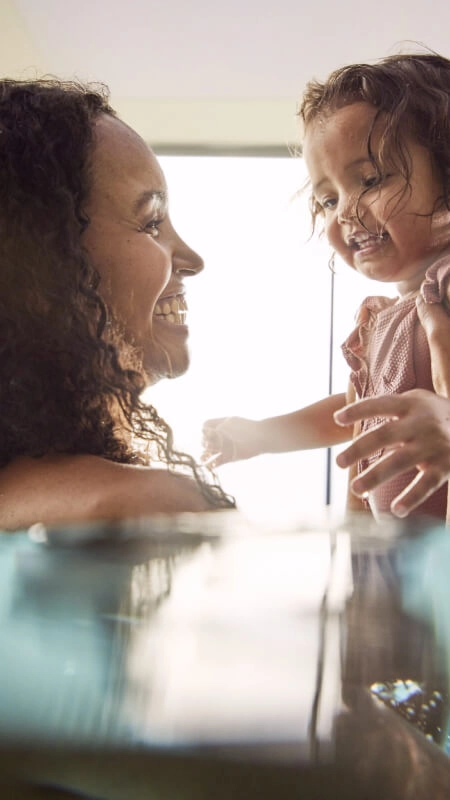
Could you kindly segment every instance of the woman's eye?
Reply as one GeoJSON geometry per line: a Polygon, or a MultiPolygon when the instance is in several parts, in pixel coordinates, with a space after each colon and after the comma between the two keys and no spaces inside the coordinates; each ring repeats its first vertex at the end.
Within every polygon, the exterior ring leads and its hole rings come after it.
{"type": "Polygon", "coordinates": [[[160,233],[159,227],[162,222],[161,218],[156,220],[152,220],[144,226],[145,232],[150,234],[155,239],[159,237],[160,233]]]}

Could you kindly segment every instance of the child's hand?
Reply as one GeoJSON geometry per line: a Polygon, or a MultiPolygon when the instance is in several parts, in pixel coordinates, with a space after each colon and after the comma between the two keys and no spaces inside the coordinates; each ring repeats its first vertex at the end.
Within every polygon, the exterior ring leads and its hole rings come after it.
{"type": "Polygon", "coordinates": [[[351,482],[352,492],[360,497],[383,483],[416,467],[419,472],[412,482],[391,504],[391,513],[404,518],[450,478],[450,400],[426,390],[415,389],[399,395],[387,395],[357,401],[336,412],[334,418],[338,425],[348,425],[367,418],[376,417],[385,418],[385,422],[378,427],[356,438],[351,445],[337,456],[337,464],[342,467],[350,467],[362,458],[366,458],[383,448],[387,453],[351,482]]]}
{"type": "Polygon", "coordinates": [[[223,464],[235,461],[247,459],[260,454],[259,421],[236,417],[227,417],[207,420],[203,426],[202,436],[203,448],[202,461],[213,467],[217,467],[223,464]]]}

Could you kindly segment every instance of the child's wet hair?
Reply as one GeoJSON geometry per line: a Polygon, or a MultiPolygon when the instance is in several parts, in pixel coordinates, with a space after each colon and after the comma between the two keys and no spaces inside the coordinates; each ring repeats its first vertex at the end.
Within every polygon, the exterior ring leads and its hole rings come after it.
{"type": "MultiPolygon", "coordinates": [[[[430,152],[442,189],[441,199],[450,211],[450,61],[439,54],[401,54],[388,57],[373,64],[353,64],[336,70],[323,82],[312,80],[306,86],[298,112],[304,132],[316,120],[326,118],[345,106],[360,102],[371,104],[377,110],[367,140],[368,155],[381,181],[387,163],[393,165],[405,179],[405,194],[410,188],[411,171],[407,140],[412,139],[430,152]],[[377,152],[373,153],[372,136],[374,128],[378,121],[382,122],[381,136],[377,144],[377,152]]],[[[312,198],[311,208],[313,221],[321,211],[312,198]]]]}

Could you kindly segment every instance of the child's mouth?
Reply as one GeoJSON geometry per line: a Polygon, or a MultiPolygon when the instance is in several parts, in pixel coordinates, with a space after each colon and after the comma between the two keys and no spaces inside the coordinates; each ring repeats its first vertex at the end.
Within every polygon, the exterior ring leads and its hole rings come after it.
{"type": "Polygon", "coordinates": [[[380,234],[369,234],[369,233],[353,235],[348,240],[348,245],[352,250],[360,251],[379,246],[381,242],[387,241],[389,237],[387,231],[380,234]]]}

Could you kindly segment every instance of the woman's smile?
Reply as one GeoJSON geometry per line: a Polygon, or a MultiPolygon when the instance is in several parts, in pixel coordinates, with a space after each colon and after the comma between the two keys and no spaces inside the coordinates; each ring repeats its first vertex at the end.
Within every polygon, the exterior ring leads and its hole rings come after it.
{"type": "Polygon", "coordinates": [[[161,297],[155,306],[154,317],[161,321],[179,325],[186,325],[186,320],[188,307],[185,298],[183,294],[161,297]]]}
{"type": "Polygon", "coordinates": [[[93,183],[88,211],[90,222],[84,235],[85,244],[101,278],[100,289],[127,341],[140,355],[151,384],[163,377],[173,377],[183,374],[189,365],[187,310],[184,289],[184,278],[196,275],[203,267],[202,259],[184,243],[173,228],[169,215],[165,178],[153,153],[138,135],[117,119],[103,118],[97,124],[93,163],[93,183]]]}

